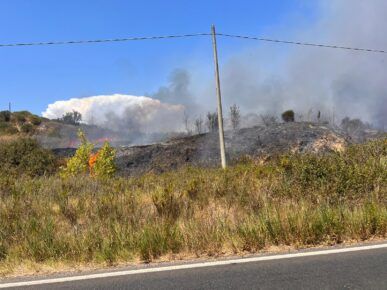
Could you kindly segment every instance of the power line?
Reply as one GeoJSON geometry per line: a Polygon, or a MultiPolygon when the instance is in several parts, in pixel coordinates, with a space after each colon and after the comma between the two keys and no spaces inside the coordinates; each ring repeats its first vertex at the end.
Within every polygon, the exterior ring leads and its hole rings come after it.
{"type": "Polygon", "coordinates": [[[351,47],[335,45],[321,44],[312,43],[304,42],[289,41],[276,39],[261,38],[257,37],[239,35],[225,34],[221,33],[217,33],[217,35],[225,37],[236,38],[244,39],[261,41],[279,43],[296,45],[307,46],[318,47],[327,48],[340,49],[349,50],[360,51],[376,53],[387,53],[387,51],[385,50],[372,49],[362,48],[351,47]]]}
{"type": "Polygon", "coordinates": [[[141,37],[120,38],[108,39],[86,40],[64,41],[39,42],[23,43],[0,44],[0,47],[6,47],[29,46],[35,46],[56,45],[79,44],[105,43],[110,42],[117,42],[132,41],[151,40],[164,39],[179,38],[183,38],[201,36],[208,36],[212,34],[208,33],[197,33],[195,34],[172,35],[157,36],[141,37]]]}
{"type": "MultiPolygon", "coordinates": [[[[158,36],[140,37],[119,38],[109,39],[81,40],[67,41],[34,42],[26,43],[16,43],[0,44],[0,48],[4,47],[37,46],[58,45],[83,44],[103,43],[112,42],[139,41],[146,40],[155,40],[164,39],[183,38],[203,36],[211,36],[211,33],[195,33],[193,34],[171,35],[158,36]]],[[[312,43],[307,42],[289,41],[285,40],[264,38],[258,37],[239,35],[228,34],[222,33],[216,33],[217,36],[221,36],[226,37],[252,40],[268,42],[286,44],[315,47],[347,50],[368,52],[375,53],[387,53],[387,50],[372,49],[335,45],[312,43]]]]}

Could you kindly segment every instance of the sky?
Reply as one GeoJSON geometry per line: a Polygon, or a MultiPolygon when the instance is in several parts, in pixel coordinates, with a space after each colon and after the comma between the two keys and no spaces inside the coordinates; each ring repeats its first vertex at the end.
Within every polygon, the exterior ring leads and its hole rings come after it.
{"type": "MultiPolygon", "coordinates": [[[[269,37],[294,38],[294,32],[319,20],[319,2],[302,0],[251,1],[203,0],[187,1],[167,0],[161,1],[89,0],[69,0],[63,1],[41,0],[0,0],[0,44],[10,43],[98,39],[209,32],[211,24],[215,24],[218,32],[269,37]]],[[[0,110],[6,109],[11,101],[13,110],[28,110],[40,115],[48,105],[57,101],[99,95],[125,94],[132,95],[146,95],[153,94],[167,84],[171,73],[176,69],[201,68],[194,70],[198,74],[213,77],[213,70],[211,40],[207,37],[183,39],[95,44],[25,47],[8,47],[0,48],[0,110]]],[[[236,52],[247,51],[253,46],[266,45],[277,54],[263,57],[272,57],[272,61],[266,63],[266,69],[270,70],[282,56],[287,54],[288,47],[279,47],[273,44],[249,43],[238,40],[218,39],[221,74],[224,63],[230,60],[236,52]]],[[[317,35],[309,35],[308,41],[320,40],[317,35]]],[[[215,99],[215,88],[211,97],[215,99]]],[[[253,54],[259,60],[260,55],[253,54]]]]}

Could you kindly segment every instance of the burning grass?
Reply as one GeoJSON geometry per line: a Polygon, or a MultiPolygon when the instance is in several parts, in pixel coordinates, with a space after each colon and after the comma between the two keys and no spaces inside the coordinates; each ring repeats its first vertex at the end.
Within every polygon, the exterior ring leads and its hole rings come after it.
{"type": "Polygon", "coordinates": [[[215,169],[186,168],[157,175],[150,174],[137,178],[113,178],[100,180],[87,176],[62,179],[58,175],[32,178],[27,176],[14,179],[9,176],[0,176],[0,274],[11,274],[22,265],[32,265],[36,269],[57,263],[71,265],[97,264],[102,265],[142,260],[146,262],[165,257],[198,256],[214,256],[229,253],[237,254],[257,252],[273,246],[303,247],[387,237],[387,139],[351,147],[344,152],[321,155],[305,154],[294,154],[284,155],[263,164],[246,161],[224,171],[215,169]]]}

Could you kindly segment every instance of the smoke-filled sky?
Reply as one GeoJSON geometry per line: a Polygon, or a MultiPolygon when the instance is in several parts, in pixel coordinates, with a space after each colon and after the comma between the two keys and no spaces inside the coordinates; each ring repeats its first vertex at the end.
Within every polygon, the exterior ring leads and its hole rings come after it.
{"type": "MultiPolygon", "coordinates": [[[[0,98],[6,105],[9,100],[14,101],[16,109],[29,109],[50,117],[59,117],[64,112],[74,109],[82,111],[86,121],[114,126],[125,124],[153,131],[183,128],[182,111],[186,111],[192,118],[215,109],[215,95],[210,38],[134,43],[103,44],[91,46],[18,48],[2,50],[0,72],[1,79],[0,98]],[[165,123],[160,127],[159,119],[164,117],[165,123]]],[[[157,1],[127,6],[127,1],[94,1],[92,6],[72,0],[60,5],[45,1],[47,5],[34,6],[33,1],[5,1],[0,2],[0,22],[1,42],[8,42],[121,37],[133,35],[145,35],[198,32],[207,31],[211,23],[216,23],[219,32],[250,35],[291,40],[380,49],[387,49],[386,26],[387,2],[383,0],[257,1],[239,1],[234,3],[222,1],[193,1],[189,4],[178,1],[157,1]],[[24,21],[30,24],[24,31],[20,24],[24,21]],[[71,15],[71,23],[67,22],[66,13],[71,15]]],[[[241,107],[242,113],[277,114],[287,109],[294,109],[298,115],[314,114],[320,110],[325,117],[339,119],[345,116],[362,119],[381,127],[387,127],[387,83],[386,54],[377,54],[285,45],[219,37],[219,53],[221,64],[221,82],[225,109],[234,102],[241,107]]]]}

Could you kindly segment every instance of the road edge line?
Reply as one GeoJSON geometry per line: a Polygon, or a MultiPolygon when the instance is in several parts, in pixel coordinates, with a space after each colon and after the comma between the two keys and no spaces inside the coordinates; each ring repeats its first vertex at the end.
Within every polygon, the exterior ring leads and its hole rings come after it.
{"type": "Polygon", "coordinates": [[[219,266],[235,264],[241,264],[254,262],[275,260],[295,258],[344,253],[378,249],[387,248],[387,243],[381,244],[334,249],[323,250],[294,253],[282,254],[263,256],[216,261],[192,263],[193,264],[184,264],[172,266],[168,266],[130,270],[116,271],[110,272],[64,277],[35,280],[4,283],[0,284],[0,288],[9,288],[18,287],[39,285],[61,283],[103,278],[116,277],[129,275],[150,273],[199,268],[219,266]]]}

